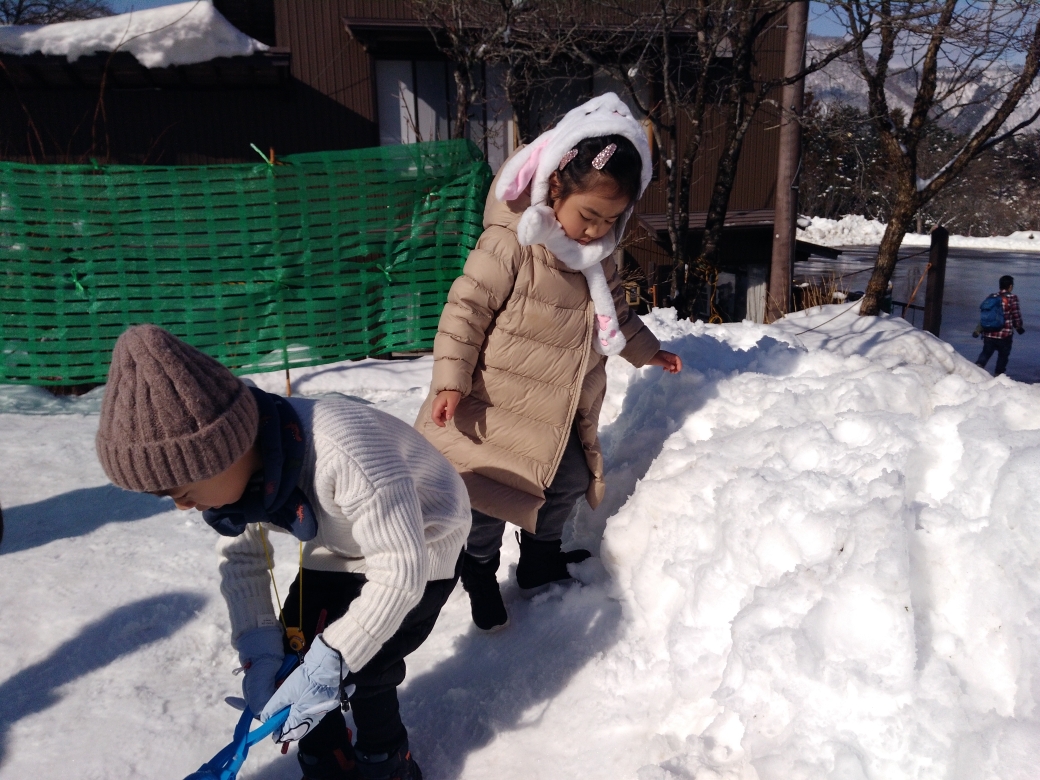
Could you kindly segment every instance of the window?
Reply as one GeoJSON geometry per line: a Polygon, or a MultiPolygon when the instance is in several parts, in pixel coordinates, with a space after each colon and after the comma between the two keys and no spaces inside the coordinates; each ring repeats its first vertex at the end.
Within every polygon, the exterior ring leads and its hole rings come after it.
{"type": "MultiPolygon", "coordinates": [[[[377,107],[379,120],[380,145],[386,145],[450,139],[455,116],[455,87],[453,71],[449,62],[430,60],[376,60],[377,107]]],[[[468,136],[483,152],[492,170],[496,172],[515,147],[512,112],[506,99],[503,83],[504,69],[491,67],[480,74],[483,99],[469,110],[468,136]]]]}
{"type": "Polygon", "coordinates": [[[444,140],[450,137],[450,110],[449,85],[453,87],[447,65],[444,61],[378,60],[376,64],[376,79],[378,102],[380,145],[388,145],[426,141],[444,140]]]}

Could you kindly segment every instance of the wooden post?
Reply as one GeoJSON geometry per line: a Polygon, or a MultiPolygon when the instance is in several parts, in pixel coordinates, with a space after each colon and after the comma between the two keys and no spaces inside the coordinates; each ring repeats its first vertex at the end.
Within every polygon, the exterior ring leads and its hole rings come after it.
{"type": "MultiPolygon", "coordinates": [[[[779,139],[779,152],[775,197],[774,235],[767,301],[766,322],[771,322],[782,317],[791,310],[791,286],[796,239],[799,164],[801,156],[801,128],[800,121],[804,104],[804,79],[782,88],[779,139]]],[[[794,76],[803,71],[809,4],[806,0],[797,0],[788,6],[784,61],[784,77],[794,76]]]]}
{"type": "Polygon", "coordinates": [[[924,313],[923,329],[939,337],[941,324],[946,264],[948,249],[949,233],[944,227],[938,226],[931,232],[931,241],[924,313]]]}

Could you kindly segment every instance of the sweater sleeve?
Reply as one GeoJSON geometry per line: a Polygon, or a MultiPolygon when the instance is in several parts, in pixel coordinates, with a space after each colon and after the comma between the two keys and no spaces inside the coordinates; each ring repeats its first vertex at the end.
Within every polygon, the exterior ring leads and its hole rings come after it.
{"type": "Polygon", "coordinates": [[[366,562],[366,582],[344,615],[326,628],[323,635],[329,645],[340,652],[349,669],[360,670],[399,628],[405,616],[421,600],[428,578],[428,557],[425,549],[421,505],[415,485],[409,477],[401,476],[373,485],[350,458],[341,455],[328,465],[323,479],[334,481],[335,501],[345,516],[351,519],[354,537],[360,547],[366,562]]]}
{"type": "Polygon", "coordinates": [[[604,269],[617,313],[618,322],[627,342],[620,355],[637,368],[645,365],[660,349],[660,342],[631,309],[626,301],[621,279],[616,266],[611,258],[604,262],[604,269]]]}
{"type": "Polygon", "coordinates": [[[261,528],[258,524],[250,524],[241,535],[234,537],[220,537],[217,544],[217,552],[220,559],[219,570],[221,577],[220,589],[228,607],[232,636],[232,644],[237,648],[237,643],[242,634],[254,628],[279,625],[270,592],[270,579],[261,528]]]}
{"type": "Polygon", "coordinates": [[[434,364],[431,390],[435,394],[443,390],[454,390],[466,395],[470,393],[472,377],[485,336],[496,312],[502,308],[513,289],[522,252],[515,235],[504,227],[492,226],[485,230],[467,259],[461,276],[452,284],[439,323],[434,343],[434,364]]]}

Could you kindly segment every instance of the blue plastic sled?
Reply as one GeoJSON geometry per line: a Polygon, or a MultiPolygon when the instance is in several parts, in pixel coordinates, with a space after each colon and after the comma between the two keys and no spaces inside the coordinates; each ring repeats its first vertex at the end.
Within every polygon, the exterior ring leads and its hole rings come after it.
{"type": "MultiPolygon", "coordinates": [[[[289,707],[284,708],[259,727],[250,732],[249,727],[254,718],[252,711],[246,706],[236,726],[232,741],[195,772],[189,775],[185,780],[235,780],[251,746],[276,731],[286,720],[290,711],[289,707]]],[[[282,678],[294,667],[298,660],[295,655],[289,655],[286,659],[278,676],[282,678]]]]}

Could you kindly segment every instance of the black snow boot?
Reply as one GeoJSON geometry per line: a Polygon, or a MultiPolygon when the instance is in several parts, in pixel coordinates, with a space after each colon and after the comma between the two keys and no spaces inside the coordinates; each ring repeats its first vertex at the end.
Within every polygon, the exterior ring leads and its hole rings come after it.
{"type": "Polygon", "coordinates": [[[315,735],[320,729],[323,733],[320,745],[305,745],[301,743],[297,758],[303,772],[303,780],[363,780],[363,776],[356,767],[356,759],[351,740],[351,732],[343,723],[341,718],[324,718],[309,736],[315,735]],[[325,724],[325,720],[331,720],[330,726],[325,724]]]}
{"type": "Polygon", "coordinates": [[[357,751],[357,766],[362,780],[422,780],[422,772],[411,756],[406,738],[392,752],[379,754],[357,751]]]}
{"type": "Polygon", "coordinates": [[[581,562],[592,556],[588,550],[579,549],[563,552],[561,541],[540,541],[526,531],[520,531],[520,556],[516,571],[517,583],[522,590],[530,590],[540,588],[552,582],[569,580],[571,577],[567,569],[567,564],[581,562]]]}
{"type": "Polygon", "coordinates": [[[496,575],[500,562],[500,553],[496,552],[491,559],[481,562],[468,554],[464,555],[461,574],[463,587],[470,597],[473,621],[480,630],[487,632],[494,632],[507,626],[509,621],[508,614],[504,605],[496,575]]]}

